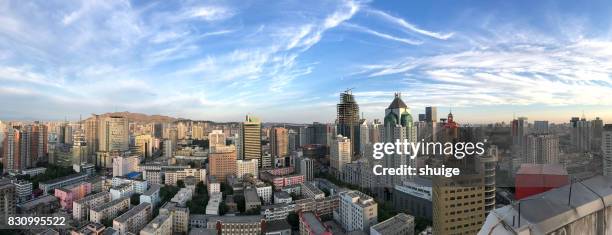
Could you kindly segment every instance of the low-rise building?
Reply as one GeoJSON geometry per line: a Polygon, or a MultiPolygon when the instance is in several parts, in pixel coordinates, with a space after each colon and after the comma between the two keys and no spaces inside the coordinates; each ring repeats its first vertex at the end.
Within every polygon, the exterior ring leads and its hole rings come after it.
{"type": "Polygon", "coordinates": [[[102,223],[103,220],[117,217],[120,214],[130,208],[130,197],[123,197],[118,199],[117,199],[91,208],[89,214],[91,222],[102,223]]]}
{"type": "Polygon", "coordinates": [[[256,209],[261,207],[261,201],[255,189],[247,189],[244,191],[245,205],[245,210],[249,210],[256,209]]]}
{"type": "Polygon", "coordinates": [[[15,190],[17,203],[25,202],[31,198],[32,194],[33,185],[32,182],[24,180],[13,180],[12,182],[15,186],[15,190]]]}
{"type": "Polygon", "coordinates": [[[306,198],[308,198],[321,199],[325,197],[325,193],[313,184],[309,182],[304,182],[306,183],[301,184],[301,194],[306,198]]]}
{"type": "Polygon", "coordinates": [[[89,175],[85,174],[73,174],[71,175],[70,175],[54,179],[39,183],[39,187],[43,192],[45,194],[53,193],[55,188],[59,188],[70,185],[85,181],[89,175]]]}
{"type": "Polygon", "coordinates": [[[270,205],[262,206],[261,211],[262,215],[264,215],[265,219],[268,221],[285,220],[290,213],[296,211],[296,205],[294,204],[272,204],[274,205],[270,205]]]}
{"type": "Polygon", "coordinates": [[[335,220],[339,222],[344,229],[349,232],[354,231],[369,231],[369,227],[377,223],[377,204],[372,197],[361,192],[352,190],[354,191],[347,191],[339,193],[340,199],[340,204],[338,208],[334,213],[335,220]]]}
{"type": "Polygon", "coordinates": [[[98,192],[100,193],[93,194],[80,199],[73,202],[73,218],[76,220],[87,220],[89,216],[89,212],[90,208],[94,206],[103,204],[111,201],[111,197],[109,192],[98,192]]]}
{"type": "Polygon", "coordinates": [[[189,201],[191,200],[193,195],[193,191],[191,189],[185,188],[181,188],[174,196],[171,200],[171,202],[174,202],[183,207],[186,206],[187,201],[189,201]]]}
{"type": "Polygon", "coordinates": [[[142,203],[136,206],[135,206],[129,210],[113,220],[113,228],[118,231],[122,234],[136,233],[146,226],[152,215],[152,208],[151,204],[147,203],[142,203]]]}
{"type": "Polygon", "coordinates": [[[60,207],[59,201],[55,196],[51,195],[45,195],[40,197],[26,201],[22,203],[16,205],[17,213],[22,214],[50,214],[56,211],[60,207]]]}
{"type": "Polygon", "coordinates": [[[266,224],[265,228],[264,235],[291,235],[291,231],[292,229],[291,227],[286,220],[279,220],[275,221],[267,221],[266,224]]]}
{"type": "Polygon", "coordinates": [[[400,213],[384,221],[370,227],[370,235],[414,235],[415,224],[414,217],[410,215],[404,213],[400,213]]]}
{"type": "Polygon", "coordinates": [[[174,233],[187,233],[189,224],[189,209],[187,208],[178,206],[177,203],[171,202],[166,202],[160,209],[159,214],[167,214],[172,215],[172,219],[173,223],[172,227],[174,233]]]}
{"type": "Polygon", "coordinates": [[[325,226],[321,220],[315,213],[307,211],[308,212],[299,212],[299,229],[300,235],[332,235],[331,230],[326,226],[325,226]]]}
{"type": "Polygon", "coordinates": [[[207,174],[206,169],[188,168],[184,169],[169,169],[164,172],[165,179],[164,183],[167,185],[171,185],[176,186],[178,180],[184,181],[186,177],[187,177],[191,176],[195,178],[197,182],[201,181],[206,182],[206,176],[207,174]]]}
{"type": "Polygon", "coordinates": [[[211,194],[206,208],[206,214],[209,215],[219,215],[219,205],[221,204],[222,200],[222,193],[220,192],[215,192],[211,194]]]}
{"type": "Polygon", "coordinates": [[[163,235],[172,234],[173,232],[173,219],[171,214],[160,214],[151,221],[141,230],[140,231],[140,235],[163,235]]]}
{"type": "Polygon", "coordinates": [[[290,194],[284,191],[278,191],[274,193],[274,204],[292,203],[292,198],[290,194]]]}
{"type": "Polygon", "coordinates": [[[132,185],[133,191],[136,193],[142,194],[143,193],[147,190],[148,186],[148,181],[145,180],[128,178],[128,177],[119,176],[117,177],[113,177],[112,180],[112,185],[113,187],[117,187],[125,184],[129,184],[132,185]]]}
{"type": "Polygon", "coordinates": [[[249,216],[214,216],[209,218],[208,221],[207,228],[212,229],[217,229],[217,234],[230,235],[260,235],[262,232],[265,222],[265,221],[261,215],[253,215],[249,216]]]}
{"type": "Polygon", "coordinates": [[[255,186],[254,186],[257,192],[258,196],[262,198],[262,199],[265,204],[270,204],[272,201],[272,186],[260,181],[261,182],[256,183],[255,186]]]}
{"type": "Polygon", "coordinates": [[[123,184],[118,186],[112,187],[110,190],[111,196],[111,200],[114,200],[123,197],[131,197],[135,192],[132,184],[126,183],[128,184],[123,184]]]}
{"type": "Polygon", "coordinates": [[[160,186],[156,184],[152,184],[149,189],[142,194],[139,199],[141,204],[142,203],[146,203],[144,202],[151,204],[153,208],[156,208],[160,201],[160,197],[159,194],[160,190],[160,186]]]}

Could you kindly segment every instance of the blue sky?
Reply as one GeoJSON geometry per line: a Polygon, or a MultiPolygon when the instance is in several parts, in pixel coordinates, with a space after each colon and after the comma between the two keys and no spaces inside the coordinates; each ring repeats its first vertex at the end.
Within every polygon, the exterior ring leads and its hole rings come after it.
{"type": "Polygon", "coordinates": [[[452,108],[455,118],[464,123],[475,123],[510,120],[513,115],[563,122],[574,116],[612,118],[612,94],[610,74],[612,70],[612,4],[604,1],[227,1],[0,1],[0,119],[76,119],[80,115],[124,110],[204,120],[240,120],[247,113],[262,117],[263,121],[286,121],[290,122],[333,121],[339,92],[351,87],[367,119],[380,118],[395,92],[400,92],[416,117],[428,105],[438,106],[441,114],[452,108]]]}

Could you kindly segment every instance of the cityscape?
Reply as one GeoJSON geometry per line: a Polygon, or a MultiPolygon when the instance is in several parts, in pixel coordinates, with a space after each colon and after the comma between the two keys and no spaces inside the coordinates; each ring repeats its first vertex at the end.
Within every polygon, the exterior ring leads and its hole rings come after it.
{"type": "Polygon", "coordinates": [[[366,0],[262,1],[136,1],[132,0],[30,1],[0,0],[0,234],[35,235],[194,235],[199,234],[232,235],[601,235],[612,234],[612,36],[612,5],[605,1],[388,1],[366,0]]]}

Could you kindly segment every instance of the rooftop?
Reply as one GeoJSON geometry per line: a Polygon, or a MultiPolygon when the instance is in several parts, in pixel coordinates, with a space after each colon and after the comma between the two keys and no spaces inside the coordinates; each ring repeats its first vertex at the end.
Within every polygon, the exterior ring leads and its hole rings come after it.
{"type": "Polygon", "coordinates": [[[56,184],[67,180],[71,180],[75,178],[84,177],[85,177],[88,175],[84,173],[81,174],[73,174],[50,180],[43,182],[40,183],[43,184],[56,184]]]}
{"type": "Polygon", "coordinates": [[[142,194],[142,195],[149,196],[153,195],[155,192],[159,192],[160,188],[160,186],[156,184],[152,184],[149,189],[142,194]]]}
{"type": "Polygon", "coordinates": [[[113,220],[115,220],[121,223],[123,223],[127,221],[130,218],[134,216],[144,210],[148,208],[151,208],[151,204],[144,202],[132,208],[118,217],[113,220]]]}
{"type": "Polygon", "coordinates": [[[371,229],[373,229],[377,231],[381,234],[391,233],[402,228],[402,226],[409,224],[413,224],[414,226],[414,217],[403,213],[400,213],[390,218],[371,227],[371,229]]]}
{"type": "Polygon", "coordinates": [[[122,197],[117,199],[103,204],[93,208],[90,209],[97,212],[100,212],[106,209],[116,205],[126,200],[130,201],[129,200],[129,197],[122,197]]]}
{"type": "Polygon", "coordinates": [[[250,215],[248,216],[213,216],[209,217],[208,222],[214,221],[220,221],[224,223],[259,223],[264,219],[263,215],[250,215]]]}
{"type": "Polygon", "coordinates": [[[170,218],[169,215],[170,214],[166,214],[160,213],[160,214],[148,223],[141,231],[144,231],[149,233],[150,234],[154,234],[154,231],[158,229],[164,222],[170,218]]]}
{"type": "Polygon", "coordinates": [[[312,235],[313,234],[320,234],[326,231],[327,231],[327,229],[321,221],[314,213],[310,212],[305,212],[300,214],[300,218],[303,222],[307,224],[310,229],[312,235]]]}
{"type": "Polygon", "coordinates": [[[284,191],[276,191],[278,192],[274,192],[274,197],[281,199],[286,199],[291,198],[291,196],[288,192],[284,191]]]}
{"type": "Polygon", "coordinates": [[[520,168],[517,173],[517,175],[529,175],[534,174],[538,175],[542,174],[547,175],[568,175],[568,174],[565,168],[560,164],[521,164],[520,168]]]}

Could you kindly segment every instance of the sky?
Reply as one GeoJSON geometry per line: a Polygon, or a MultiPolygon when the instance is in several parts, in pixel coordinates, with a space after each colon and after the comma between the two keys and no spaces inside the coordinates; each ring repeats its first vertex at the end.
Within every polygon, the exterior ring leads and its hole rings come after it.
{"type": "Polygon", "coordinates": [[[399,92],[415,117],[427,106],[438,106],[439,117],[451,110],[460,123],[508,122],[514,116],[525,116],[532,120],[568,121],[572,116],[600,117],[612,121],[612,4],[606,1],[362,1],[351,0],[331,1],[136,1],[116,0],[30,1],[0,0],[0,120],[26,119],[33,120],[74,119],[94,113],[125,111],[167,115],[198,120],[239,121],[248,113],[271,122],[333,122],[340,91],[351,89],[366,119],[382,118],[395,92],[399,92]]]}

